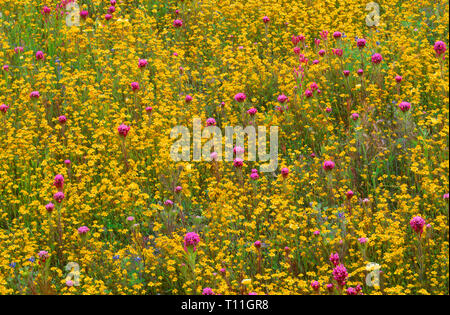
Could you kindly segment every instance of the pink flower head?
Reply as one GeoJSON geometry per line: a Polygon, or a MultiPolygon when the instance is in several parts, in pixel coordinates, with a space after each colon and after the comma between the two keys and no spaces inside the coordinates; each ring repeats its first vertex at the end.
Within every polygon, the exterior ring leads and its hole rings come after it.
{"type": "Polygon", "coordinates": [[[260,176],[259,175],[257,172],[252,172],[250,176],[250,177],[252,180],[256,180],[259,179],[260,176]]]}
{"type": "Polygon", "coordinates": [[[42,9],[42,13],[45,15],[49,15],[51,12],[51,8],[47,7],[49,6],[44,6],[42,9]]]}
{"type": "Polygon", "coordinates": [[[64,193],[60,191],[54,194],[54,198],[56,202],[61,203],[65,197],[64,193]]]}
{"type": "Polygon", "coordinates": [[[118,127],[117,131],[118,130],[119,135],[124,136],[122,137],[126,137],[129,131],[130,131],[130,127],[124,124],[122,124],[118,127]]]}
{"type": "Polygon", "coordinates": [[[359,49],[363,49],[366,45],[366,40],[361,38],[362,39],[358,39],[357,42],[357,46],[359,49]]]}
{"type": "Polygon", "coordinates": [[[139,90],[140,86],[139,88],[139,83],[137,82],[134,82],[130,83],[130,85],[133,91],[135,91],[139,90]]]}
{"type": "Polygon", "coordinates": [[[293,49],[293,50],[295,54],[300,56],[301,54],[301,48],[297,46],[296,45],[293,49]]]}
{"type": "Polygon", "coordinates": [[[152,112],[153,108],[150,106],[148,107],[147,108],[146,106],[145,111],[150,114],[152,112]]]}
{"type": "Polygon", "coordinates": [[[395,80],[397,83],[400,83],[402,80],[403,79],[402,76],[398,75],[396,75],[395,80]]]}
{"type": "Polygon", "coordinates": [[[203,289],[202,294],[203,295],[215,295],[215,294],[211,288],[207,287],[203,289]]]}
{"type": "Polygon", "coordinates": [[[443,196],[443,199],[448,201],[449,199],[449,193],[445,193],[443,196]]]}
{"type": "Polygon", "coordinates": [[[65,115],[62,115],[58,117],[58,120],[60,124],[62,124],[66,123],[67,119],[65,115]]]}
{"type": "Polygon", "coordinates": [[[243,165],[243,159],[239,158],[235,158],[237,159],[234,159],[233,164],[233,166],[237,168],[241,168],[243,165]]]}
{"type": "Polygon", "coordinates": [[[136,219],[132,216],[130,216],[125,219],[129,222],[135,221],[133,220],[136,219]]]}
{"type": "Polygon", "coordinates": [[[69,287],[73,287],[74,286],[74,282],[71,280],[67,280],[66,282],[66,286],[69,287]]]}
{"type": "Polygon", "coordinates": [[[112,19],[112,15],[111,14],[107,14],[104,16],[105,20],[110,21],[108,20],[112,19]]]}
{"type": "Polygon", "coordinates": [[[323,169],[326,171],[330,171],[334,169],[335,167],[335,163],[333,161],[329,160],[328,160],[323,163],[323,169]]]}
{"type": "Polygon", "coordinates": [[[357,292],[355,288],[351,287],[348,287],[346,291],[347,295],[357,295],[357,292]]]}
{"type": "Polygon", "coordinates": [[[40,97],[40,93],[37,91],[32,91],[30,94],[30,98],[38,99],[40,97]]]}
{"type": "Polygon", "coordinates": [[[251,108],[248,110],[247,109],[247,113],[251,116],[253,116],[258,112],[256,108],[253,107],[251,108]]]}
{"type": "Polygon", "coordinates": [[[367,238],[363,237],[362,238],[358,238],[359,243],[362,244],[366,244],[367,242],[367,238]]]}
{"type": "Polygon", "coordinates": [[[47,258],[48,259],[49,257],[49,253],[47,251],[41,250],[43,251],[39,251],[38,254],[39,259],[43,262],[45,262],[47,258]]]}
{"type": "Polygon", "coordinates": [[[320,235],[320,231],[319,230],[315,230],[313,233],[313,235],[317,236],[320,235]]]}
{"type": "Polygon", "coordinates": [[[113,13],[114,13],[116,9],[115,8],[114,6],[110,6],[108,9],[108,13],[112,14],[113,13]]]}
{"type": "Polygon", "coordinates": [[[318,86],[319,85],[315,82],[313,82],[309,85],[310,89],[314,92],[315,91],[319,91],[318,86]]]}
{"type": "Polygon", "coordinates": [[[173,26],[177,28],[179,28],[183,25],[183,21],[179,19],[175,19],[173,22],[173,26]]]}
{"type": "Polygon", "coordinates": [[[351,118],[355,121],[359,119],[359,114],[357,113],[352,113],[351,118]]]}
{"type": "Polygon", "coordinates": [[[360,284],[358,284],[355,288],[355,289],[358,294],[362,294],[362,288],[360,284]]]}
{"type": "Polygon", "coordinates": [[[304,93],[304,95],[308,98],[312,97],[313,96],[313,92],[309,89],[306,89],[304,93]]]}
{"type": "Polygon", "coordinates": [[[344,265],[340,264],[334,268],[332,273],[335,280],[342,288],[344,286],[348,278],[348,274],[347,270],[344,265]]]}
{"type": "Polygon", "coordinates": [[[331,253],[329,260],[332,262],[334,266],[337,266],[339,263],[340,258],[338,254],[339,253],[333,253],[332,255],[331,253]]]}
{"type": "Polygon", "coordinates": [[[289,169],[285,167],[286,168],[282,168],[281,171],[282,176],[285,178],[287,177],[289,173],[289,169]]]}
{"type": "Polygon", "coordinates": [[[265,24],[267,24],[270,20],[270,18],[266,16],[265,15],[262,19],[265,24]]]}
{"type": "Polygon", "coordinates": [[[398,105],[399,109],[403,112],[406,112],[410,110],[411,106],[411,104],[409,102],[403,101],[398,105]]]}
{"type": "Polygon", "coordinates": [[[216,152],[212,152],[210,155],[210,159],[213,161],[217,161],[218,157],[218,153],[216,152]]]}
{"type": "Polygon", "coordinates": [[[79,230],[77,230],[80,235],[85,235],[90,229],[86,226],[82,226],[77,229],[79,230]]]}
{"type": "Polygon", "coordinates": [[[185,235],[184,242],[184,247],[186,251],[188,247],[189,248],[193,248],[193,251],[196,251],[196,247],[199,243],[200,242],[200,238],[198,234],[194,232],[189,232],[185,235]]]}
{"type": "Polygon", "coordinates": [[[174,202],[169,199],[165,201],[164,204],[166,206],[173,206],[174,202]]]}
{"type": "Polygon", "coordinates": [[[421,235],[423,231],[423,229],[425,225],[425,221],[422,217],[418,216],[414,216],[410,221],[410,225],[411,227],[416,233],[421,235]]]}
{"type": "Polygon", "coordinates": [[[86,19],[88,17],[89,13],[87,10],[84,10],[80,11],[80,17],[84,19],[86,19]]]}
{"type": "Polygon", "coordinates": [[[345,77],[348,77],[350,75],[350,71],[348,70],[344,70],[343,73],[345,77]]]}
{"type": "Polygon", "coordinates": [[[343,53],[343,50],[338,48],[339,49],[333,49],[333,54],[337,56],[338,57],[342,57],[343,53]]]}
{"type": "Polygon", "coordinates": [[[298,36],[293,35],[291,40],[294,45],[297,45],[300,41],[300,37],[298,36]]]}
{"type": "Polygon", "coordinates": [[[383,59],[381,55],[382,54],[376,53],[374,54],[373,54],[371,58],[371,62],[374,64],[378,64],[381,63],[381,62],[383,59]]]}
{"type": "Polygon", "coordinates": [[[314,60],[313,61],[314,66],[315,65],[319,63],[320,61],[316,59],[314,60]]]}
{"type": "Polygon", "coordinates": [[[346,196],[349,201],[354,195],[354,192],[351,190],[350,190],[346,192],[346,196]]]}
{"type": "Polygon", "coordinates": [[[436,41],[434,45],[434,49],[436,53],[437,56],[440,56],[444,54],[447,49],[447,48],[446,44],[442,41],[436,41]]]}
{"type": "Polygon", "coordinates": [[[239,93],[235,95],[234,99],[238,102],[244,102],[246,98],[246,95],[243,93],[239,93]]]}
{"type": "Polygon", "coordinates": [[[214,118],[208,118],[206,121],[206,125],[209,126],[215,126],[216,124],[216,122],[214,118]]]}
{"type": "Polygon", "coordinates": [[[5,65],[1,68],[5,71],[8,72],[9,70],[9,65],[5,65]]]}
{"type": "Polygon", "coordinates": [[[24,51],[24,47],[20,46],[18,46],[14,48],[14,52],[17,54],[22,52],[24,51]]]}
{"type": "Polygon", "coordinates": [[[282,94],[277,97],[277,101],[281,103],[286,103],[284,102],[288,101],[288,97],[286,95],[282,94]]]}
{"type": "Polygon", "coordinates": [[[254,244],[255,248],[260,249],[262,244],[261,245],[261,241],[257,240],[259,241],[255,241],[254,244]]]}
{"type": "Polygon", "coordinates": [[[37,51],[36,54],[36,58],[37,60],[41,60],[44,59],[44,53],[41,51],[37,51]]]}
{"type": "Polygon", "coordinates": [[[64,179],[63,175],[59,174],[55,176],[54,180],[53,185],[59,189],[63,189],[64,179]]]}
{"type": "Polygon", "coordinates": [[[0,107],[0,112],[3,112],[1,113],[6,114],[7,111],[10,107],[9,106],[5,104],[1,104],[0,107]]]}
{"type": "Polygon", "coordinates": [[[178,193],[182,191],[182,186],[176,186],[174,190],[175,190],[176,193],[178,193]]]}
{"type": "Polygon", "coordinates": [[[318,291],[320,288],[320,283],[317,281],[315,280],[311,282],[311,287],[312,287],[314,291],[318,291]]]}
{"type": "Polygon", "coordinates": [[[333,33],[333,37],[336,39],[338,39],[342,37],[342,33],[338,31],[337,31],[333,33]]]}
{"type": "Polygon", "coordinates": [[[64,159],[64,164],[69,166],[71,163],[72,162],[68,159],[66,159],[65,161],[64,159]]]}
{"type": "Polygon", "coordinates": [[[332,111],[333,110],[329,107],[328,107],[324,110],[328,113],[331,113],[332,111]]]}
{"type": "Polygon", "coordinates": [[[143,68],[147,66],[148,62],[146,59],[139,59],[138,63],[138,67],[141,68],[143,68]]]}
{"type": "Polygon", "coordinates": [[[322,57],[325,55],[326,51],[322,49],[318,51],[318,54],[322,57]]]}
{"type": "Polygon", "coordinates": [[[245,150],[243,147],[237,146],[233,148],[233,153],[237,155],[235,156],[242,156],[244,154],[245,150]]]}
{"type": "Polygon", "coordinates": [[[191,95],[189,95],[189,94],[185,96],[185,101],[186,103],[190,103],[192,100],[193,99],[191,95]]]}
{"type": "Polygon", "coordinates": [[[319,48],[321,40],[319,39],[314,39],[314,42],[317,48],[318,46],[319,48]]]}
{"type": "Polygon", "coordinates": [[[364,71],[363,69],[358,69],[357,72],[358,75],[361,76],[363,75],[364,71]]]}
{"type": "Polygon", "coordinates": [[[50,213],[54,210],[55,206],[54,204],[50,202],[51,203],[49,203],[46,205],[45,206],[46,211],[49,213],[50,213]]]}
{"type": "Polygon", "coordinates": [[[327,37],[329,32],[325,30],[324,30],[320,32],[320,35],[323,40],[327,40],[327,37]]]}
{"type": "Polygon", "coordinates": [[[116,5],[117,1],[116,3],[116,0],[110,0],[110,4],[112,5],[116,5]]]}
{"type": "Polygon", "coordinates": [[[331,283],[330,283],[326,285],[327,290],[330,292],[332,292],[334,288],[334,285],[331,283]]]}

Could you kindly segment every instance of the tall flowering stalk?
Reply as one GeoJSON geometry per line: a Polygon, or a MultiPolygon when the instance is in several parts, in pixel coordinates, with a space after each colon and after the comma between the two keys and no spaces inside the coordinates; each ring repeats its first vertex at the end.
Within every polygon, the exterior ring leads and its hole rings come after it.
{"type": "Polygon", "coordinates": [[[337,289],[340,295],[341,293],[342,295],[343,289],[344,287],[348,278],[348,274],[347,270],[344,265],[340,264],[334,268],[332,273],[335,281],[336,281],[337,285],[337,289]]]}
{"type": "Polygon", "coordinates": [[[130,131],[130,127],[124,124],[121,124],[118,128],[118,132],[121,138],[121,149],[125,166],[125,171],[127,172],[129,169],[129,165],[127,156],[126,139],[127,136],[129,131],[130,131]]]}
{"type": "Polygon", "coordinates": [[[2,121],[3,131],[6,137],[7,134],[7,130],[6,119],[6,114],[9,108],[10,108],[9,106],[5,104],[1,104],[0,106],[0,110],[2,117],[2,121]]]}
{"type": "Polygon", "coordinates": [[[244,108],[246,97],[247,97],[246,94],[242,93],[237,93],[234,98],[238,105],[240,112],[241,122],[244,122],[244,114],[245,116],[244,108]]]}
{"type": "Polygon", "coordinates": [[[243,160],[242,158],[235,158],[235,159],[233,162],[233,166],[235,167],[239,184],[242,186],[243,186],[243,176],[242,172],[243,160]]]}
{"type": "Polygon", "coordinates": [[[333,161],[329,160],[328,160],[323,163],[323,168],[326,173],[327,177],[328,188],[329,192],[329,200],[331,204],[333,201],[333,194],[332,179],[333,181],[332,171],[335,167],[335,163],[333,161]]]}
{"type": "Polygon", "coordinates": [[[447,98],[449,93],[445,93],[445,89],[444,68],[445,53],[447,49],[447,48],[446,44],[442,41],[436,41],[433,48],[434,48],[439,64],[440,68],[440,73],[441,79],[444,85],[442,87],[443,94],[444,98],[446,95],[444,94],[447,94],[447,98]]]}
{"type": "Polygon", "coordinates": [[[423,240],[422,236],[425,224],[425,220],[422,217],[418,216],[414,216],[410,221],[410,225],[414,232],[416,233],[417,237],[417,259],[419,267],[419,277],[420,281],[423,281],[424,270],[425,266],[424,263],[423,240]]]}
{"type": "Polygon", "coordinates": [[[189,232],[185,235],[184,242],[184,248],[186,256],[187,265],[191,271],[193,287],[193,293],[196,294],[197,290],[196,285],[195,264],[196,264],[197,246],[200,242],[200,238],[198,234],[194,232],[189,232]]]}
{"type": "Polygon", "coordinates": [[[65,197],[64,192],[63,194],[64,181],[64,177],[60,174],[59,174],[55,176],[53,184],[57,189],[59,191],[54,194],[54,200],[56,201],[57,217],[57,232],[58,250],[57,252],[59,260],[62,261],[63,259],[62,248],[63,250],[63,229],[61,220],[61,216],[62,202],[65,197]]]}

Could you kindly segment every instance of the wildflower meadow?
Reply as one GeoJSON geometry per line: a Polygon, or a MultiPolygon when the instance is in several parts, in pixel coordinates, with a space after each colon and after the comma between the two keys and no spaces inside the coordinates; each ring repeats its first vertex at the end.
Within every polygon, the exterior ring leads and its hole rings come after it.
{"type": "Polygon", "coordinates": [[[441,0],[380,0],[372,1],[335,0],[0,0],[0,295],[449,295],[449,2],[441,0]]]}

